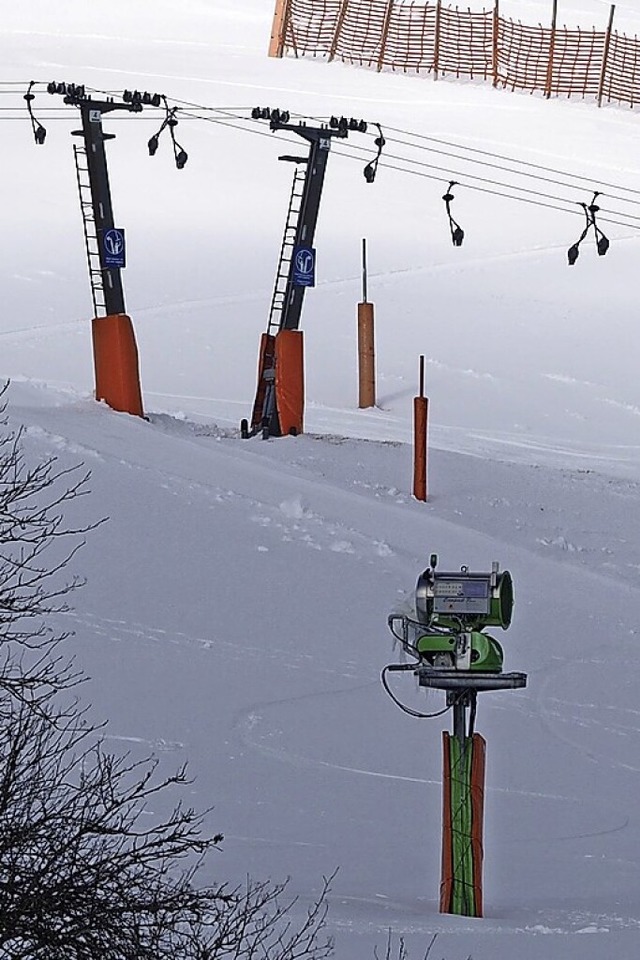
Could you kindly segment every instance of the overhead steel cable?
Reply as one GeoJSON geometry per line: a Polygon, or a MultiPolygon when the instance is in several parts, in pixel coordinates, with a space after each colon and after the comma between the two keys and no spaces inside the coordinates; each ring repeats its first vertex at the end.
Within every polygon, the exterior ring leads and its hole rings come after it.
{"type": "MultiPolygon", "coordinates": [[[[640,197],[640,191],[561,170],[437,138],[385,126],[386,139],[410,150],[432,152],[461,164],[502,171],[507,174],[540,183],[547,183],[575,192],[584,189],[581,184],[596,185],[640,197]],[[564,182],[516,168],[499,164],[495,160],[559,176],[570,182],[564,182]],[[420,142],[387,136],[389,131],[420,142]],[[438,149],[442,146],[449,147],[458,152],[452,153],[438,149]],[[487,156],[491,161],[476,159],[487,156]],[[473,156],[467,157],[460,155],[466,152],[473,156]],[[425,145],[438,144],[438,148],[425,145]]],[[[405,155],[386,152],[380,160],[380,167],[429,179],[447,185],[454,179],[464,188],[565,213],[582,215],[581,201],[502,179],[486,177],[468,170],[461,170],[405,155]]],[[[250,117],[250,107],[213,107],[175,98],[167,97],[185,119],[205,121],[229,128],[291,143],[292,139],[288,136],[256,128],[257,121],[250,117]]],[[[601,221],[632,229],[638,229],[640,216],[615,209],[603,209],[601,221]]],[[[363,155],[370,156],[368,148],[349,143],[335,148],[336,154],[361,162],[363,155]]],[[[43,107],[49,121],[67,119],[66,115],[60,116],[54,107],[43,107]]],[[[609,198],[625,204],[640,205],[640,201],[608,193],[609,198]]],[[[17,83],[4,82],[15,89],[6,92],[22,95],[23,91],[17,83]]],[[[0,119],[13,120],[19,117],[5,116],[0,113],[0,119]]],[[[109,91],[107,96],[118,96],[118,91],[109,91]]],[[[13,108],[0,107],[0,111],[11,112],[13,108]]],[[[88,87],[92,93],[106,93],[88,87]]],[[[33,87],[42,85],[31,81],[33,87]]]]}
{"type": "MultiPolygon", "coordinates": [[[[411,149],[419,149],[442,156],[450,158],[457,162],[468,164],[477,163],[486,168],[498,170],[520,177],[533,179],[537,182],[545,183],[577,191],[584,191],[586,183],[592,187],[595,183],[605,187],[607,185],[593,178],[587,178],[567,173],[559,174],[567,179],[561,181],[550,177],[535,175],[511,166],[485,161],[480,161],[463,156],[459,153],[451,153],[437,148],[427,147],[419,147],[405,140],[401,140],[391,137],[387,137],[388,143],[396,143],[411,149]],[[565,182],[571,179],[575,182],[565,182]],[[577,180],[584,181],[577,184],[577,180]]],[[[640,200],[636,200],[614,194],[608,193],[609,198],[625,203],[640,205],[640,200]]],[[[634,191],[630,189],[629,192],[640,196],[640,191],[634,191]]],[[[624,188],[616,187],[612,189],[626,189],[624,188]]]]}
{"type": "MultiPolygon", "coordinates": [[[[558,197],[515,185],[490,180],[475,175],[460,173],[454,174],[450,169],[395,155],[385,154],[385,158],[380,161],[381,167],[433,180],[447,185],[454,175],[465,181],[470,178],[486,185],[478,186],[471,183],[460,183],[464,188],[561,212],[582,216],[582,210],[579,206],[579,202],[565,197],[558,197]],[[440,177],[388,162],[392,160],[446,172],[446,176],[440,177]],[[532,199],[528,196],[519,196],[518,193],[526,193],[539,199],[532,199]],[[493,188],[501,186],[502,190],[493,188]],[[567,204],[562,207],[557,204],[567,204]]],[[[286,142],[292,142],[291,138],[264,130],[257,129],[253,126],[241,126],[237,123],[210,116],[204,116],[192,111],[180,111],[186,116],[227,127],[286,142]]],[[[640,217],[618,211],[611,211],[610,215],[599,218],[604,222],[634,229],[640,228],[640,217]],[[639,220],[638,224],[629,222],[629,220],[639,220]],[[621,220],[612,217],[623,217],[627,219],[621,220]]],[[[361,162],[362,158],[356,154],[366,154],[367,148],[354,145],[342,145],[333,147],[335,154],[361,162]]],[[[251,124],[260,122],[249,120],[251,124]]],[[[242,122],[243,118],[237,118],[242,122]]]]}
{"type": "MultiPolygon", "coordinates": [[[[486,187],[480,187],[469,184],[458,184],[470,190],[524,203],[531,205],[579,216],[583,215],[582,209],[576,209],[580,205],[567,200],[567,207],[506,193],[486,187]]],[[[381,161],[380,166],[400,172],[430,180],[439,183],[448,184],[447,179],[393,164],[386,161],[381,161]]],[[[599,217],[600,221],[609,223],[635,230],[640,228],[640,226],[623,220],[618,220],[607,217],[599,217]]],[[[336,152],[340,152],[346,159],[362,161],[360,157],[355,157],[342,150],[336,152]]]]}
{"type": "MultiPolygon", "coordinates": [[[[399,130],[385,125],[388,143],[399,143],[412,149],[436,153],[466,163],[476,162],[480,165],[495,169],[500,169],[518,176],[526,177],[572,189],[583,190],[586,183],[592,188],[599,186],[640,197],[640,190],[563,170],[500,154],[422,134],[399,130]],[[507,167],[482,160],[476,160],[460,155],[465,152],[502,161],[511,164],[516,164],[520,167],[527,167],[556,175],[569,183],[511,167],[507,167]],[[389,132],[402,134],[417,140],[449,147],[459,153],[452,153],[389,135],[389,132]],[[581,181],[582,185],[576,185],[573,181],[581,181]]],[[[640,200],[633,200],[609,192],[607,196],[625,203],[636,203],[640,204],[640,200]]],[[[320,122],[327,118],[313,118],[320,122]]]]}
{"type": "MultiPolygon", "coordinates": [[[[386,127],[386,130],[392,133],[397,133],[417,139],[435,143],[455,149],[489,157],[494,160],[501,160],[510,163],[515,162],[523,166],[575,180],[579,180],[590,185],[597,184],[608,189],[617,190],[635,195],[640,197],[640,189],[629,188],[619,184],[615,184],[589,177],[525,160],[521,160],[501,154],[449,141],[391,127],[386,127]]],[[[389,141],[395,141],[394,137],[388,137],[389,141]]]]}
{"type": "MultiPolygon", "coordinates": [[[[593,178],[522,160],[458,143],[385,125],[385,131],[420,141],[417,145],[409,140],[391,136],[387,136],[388,141],[397,143],[410,149],[423,150],[453,159],[464,164],[476,162],[491,169],[502,170],[515,176],[528,177],[546,183],[577,191],[581,189],[575,181],[619,191],[640,197],[640,191],[593,178]],[[476,161],[464,156],[464,153],[485,157],[528,168],[554,174],[565,179],[561,182],[550,177],[529,174],[526,170],[487,161],[476,161]],[[449,153],[445,150],[423,145],[425,143],[433,143],[453,149],[457,153],[449,153]]],[[[478,174],[464,174],[408,157],[395,155],[387,155],[392,159],[405,163],[420,164],[465,178],[469,175],[478,182],[482,182],[512,190],[526,192],[562,202],[572,202],[528,188],[480,177],[478,174]]],[[[187,107],[200,113],[211,114],[221,114],[227,119],[244,121],[243,112],[249,113],[251,108],[237,107],[212,107],[179,98],[168,97],[168,100],[182,108],[187,107]]],[[[607,194],[610,198],[625,203],[634,203],[639,202],[613,194],[607,194]]],[[[94,88],[86,88],[95,93],[117,95],[120,91],[101,91],[94,88]]],[[[620,211],[611,211],[616,216],[634,216],[620,211]]],[[[214,119],[206,116],[190,114],[194,119],[214,119]]]]}

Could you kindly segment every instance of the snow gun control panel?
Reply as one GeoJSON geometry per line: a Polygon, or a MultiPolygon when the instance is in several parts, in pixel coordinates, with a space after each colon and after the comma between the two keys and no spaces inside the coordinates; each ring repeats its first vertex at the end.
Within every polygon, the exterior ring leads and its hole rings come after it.
{"type": "Polygon", "coordinates": [[[513,583],[509,571],[499,572],[499,564],[494,562],[490,573],[471,572],[463,565],[458,572],[436,572],[437,558],[435,554],[430,557],[430,566],[419,576],[415,594],[417,619],[426,626],[437,624],[448,627],[459,624],[472,629],[482,629],[489,626],[498,626],[506,630],[511,622],[513,607],[513,583]]]}

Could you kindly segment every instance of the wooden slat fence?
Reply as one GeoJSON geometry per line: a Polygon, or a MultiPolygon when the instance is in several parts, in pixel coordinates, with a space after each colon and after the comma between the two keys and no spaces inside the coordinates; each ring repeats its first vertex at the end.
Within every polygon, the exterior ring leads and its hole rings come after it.
{"type": "Polygon", "coordinates": [[[445,5],[438,0],[277,0],[274,33],[280,40],[269,50],[277,55],[321,57],[376,69],[485,80],[506,89],[539,92],[549,96],[594,98],[598,103],[608,102],[640,106],[640,40],[612,31],[613,11],[606,30],[529,25],[500,16],[497,0],[494,9],[474,10],[445,5]]]}
{"type": "Polygon", "coordinates": [[[342,4],[340,0],[289,0],[284,12],[285,25],[283,35],[284,47],[288,53],[298,56],[327,56],[336,35],[336,28],[342,4]]]}
{"type": "Polygon", "coordinates": [[[436,31],[436,6],[412,3],[408,4],[394,3],[392,9],[386,41],[382,65],[395,71],[412,72],[429,72],[433,69],[436,31]]]}
{"type": "Polygon", "coordinates": [[[550,95],[565,96],[597,97],[599,93],[606,34],[594,30],[588,31],[579,30],[573,31],[563,28],[556,31],[549,91],[550,95]]]}
{"type": "Polygon", "coordinates": [[[493,14],[487,11],[475,12],[449,8],[437,5],[439,25],[434,70],[438,75],[487,79],[493,75],[493,14]]]}
{"type": "Polygon", "coordinates": [[[510,20],[506,21],[499,18],[499,33],[496,45],[495,84],[513,90],[546,91],[549,61],[551,51],[551,30],[539,27],[531,27],[510,20]]]}
{"type": "Polygon", "coordinates": [[[345,62],[353,63],[364,66],[377,66],[383,49],[383,36],[388,4],[385,0],[374,0],[370,3],[363,0],[343,0],[341,13],[342,21],[339,35],[336,39],[334,55],[345,62]]]}
{"type": "Polygon", "coordinates": [[[640,42],[635,38],[631,39],[624,35],[612,34],[603,80],[603,97],[608,102],[621,102],[633,107],[640,104],[640,42]]]}

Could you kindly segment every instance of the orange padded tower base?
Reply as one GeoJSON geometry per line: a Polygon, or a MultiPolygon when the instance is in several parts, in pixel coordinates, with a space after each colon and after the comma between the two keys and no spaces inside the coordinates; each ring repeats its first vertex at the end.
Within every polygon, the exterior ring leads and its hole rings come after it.
{"type": "Polygon", "coordinates": [[[95,372],[96,399],[105,401],[112,409],[140,417],[144,417],[139,373],[137,344],[130,317],[124,314],[119,314],[92,319],[92,334],[95,372]]]}
{"type": "Polygon", "coordinates": [[[303,333],[298,330],[281,330],[275,337],[275,381],[277,410],[281,435],[298,435],[303,433],[304,398],[304,366],[303,333]]]}

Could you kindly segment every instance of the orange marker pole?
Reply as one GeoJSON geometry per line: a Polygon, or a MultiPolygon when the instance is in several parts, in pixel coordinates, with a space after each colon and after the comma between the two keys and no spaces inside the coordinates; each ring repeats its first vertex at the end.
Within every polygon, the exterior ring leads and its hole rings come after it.
{"type": "Polygon", "coordinates": [[[424,356],[420,355],[420,395],[414,398],[414,469],[413,494],[416,499],[425,502],[427,501],[427,443],[428,421],[428,399],[424,394],[424,356]]]}
{"type": "Polygon", "coordinates": [[[357,308],[358,328],[358,338],[359,408],[367,408],[374,407],[376,403],[375,360],[374,305],[367,300],[367,278],[366,239],[362,240],[362,281],[363,297],[357,308]]]}

